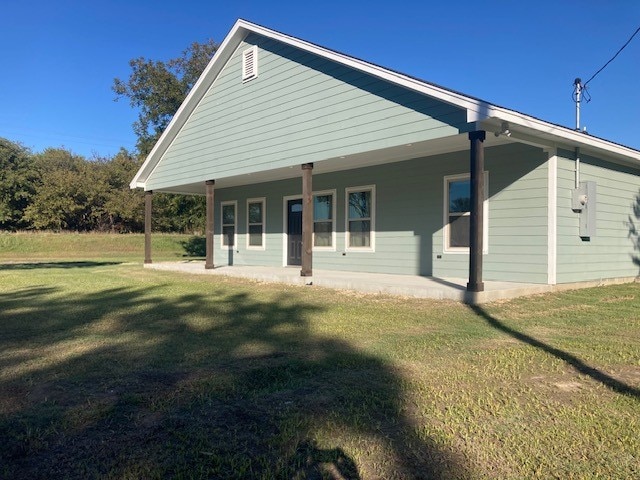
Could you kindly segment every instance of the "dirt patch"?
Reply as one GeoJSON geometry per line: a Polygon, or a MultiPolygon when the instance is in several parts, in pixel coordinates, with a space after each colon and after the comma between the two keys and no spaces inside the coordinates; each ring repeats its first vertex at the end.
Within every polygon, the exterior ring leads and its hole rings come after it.
{"type": "Polygon", "coordinates": [[[579,382],[575,381],[565,381],[563,382],[556,382],[552,384],[561,391],[568,392],[575,392],[580,390],[583,388],[583,384],[579,382]]]}
{"type": "Polygon", "coordinates": [[[603,297],[600,301],[600,302],[605,303],[616,303],[633,300],[635,299],[635,295],[615,295],[613,296],[603,297]]]}
{"type": "Polygon", "coordinates": [[[631,387],[634,387],[640,389],[640,366],[623,366],[611,372],[611,376],[628,385],[631,387]]]}
{"type": "Polygon", "coordinates": [[[139,428],[146,430],[152,430],[160,427],[164,419],[164,415],[160,412],[143,412],[139,417],[136,422],[139,428]]]}
{"type": "Polygon", "coordinates": [[[73,404],[78,399],[71,398],[69,393],[70,387],[64,383],[51,381],[52,382],[41,382],[37,383],[27,391],[26,399],[31,403],[35,404],[49,402],[54,403],[61,406],[73,404]]]}
{"type": "Polygon", "coordinates": [[[409,336],[422,335],[427,334],[434,333],[442,331],[442,329],[440,326],[430,325],[417,325],[413,326],[405,327],[400,332],[409,336]]]}
{"type": "Polygon", "coordinates": [[[524,345],[522,341],[510,336],[506,335],[502,335],[497,337],[488,339],[481,340],[476,342],[476,348],[484,350],[493,350],[503,348],[507,346],[518,345],[524,345]]]}
{"type": "Polygon", "coordinates": [[[574,373],[568,371],[564,373],[544,375],[535,375],[522,380],[531,385],[534,390],[544,394],[547,398],[562,403],[570,403],[575,400],[578,396],[590,389],[591,385],[574,373]]]}
{"type": "Polygon", "coordinates": [[[573,304],[554,307],[542,307],[532,310],[530,304],[525,308],[520,305],[508,305],[504,307],[500,313],[498,318],[504,321],[546,317],[561,316],[567,314],[574,315],[581,312],[591,312],[599,308],[597,305],[581,304],[573,304]]]}
{"type": "Polygon", "coordinates": [[[27,403],[26,399],[28,392],[26,388],[19,386],[3,386],[0,390],[0,414],[9,415],[21,411],[27,403]]]}
{"type": "Polygon", "coordinates": [[[547,327],[543,326],[535,326],[527,329],[525,333],[538,339],[544,338],[546,339],[551,338],[558,333],[557,329],[547,327]]]}
{"type": "MultiPolygon", "coordinates": [[[[593,379],[569,370],[566,372],[554,375],[536,375],[522,380],[533,386],[535,390],[543,392],[548,396],[560,402],[568,402],[579,395],[592,391],[595,386],[603,384],[597,379],[593,379]]],[[[622,388],[626,386],[632,389],[640,389],[640,367],[630,366],[625,366],[618,368],[600,369],[603,375],[609,378],[622,388]]]]}

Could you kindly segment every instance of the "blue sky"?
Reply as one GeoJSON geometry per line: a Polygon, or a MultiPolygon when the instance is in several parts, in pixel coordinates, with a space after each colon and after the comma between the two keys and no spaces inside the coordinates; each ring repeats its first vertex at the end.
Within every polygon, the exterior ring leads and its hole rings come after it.
{"type": "MultiPolygon", "coordinates": [[[[0,33],[0,136],[22,143],[37,152],[49,146],[64,146],[84,156],[110,156],[122,146],[131,150],[136,143],[131,126],[137,115],[125,99],[115,102],[111,87],[114,77],[128,78],[130,58],[141,56],[163,61],[177,56],[191,43],[212,38],[220,43],[239,17],[304,39],[548,121],[574,128],[575,108],[571,95],[575,76],[586,80],[604,64],[640,25],[640,2],[636,0],[584,1],[563,0],[530,2],[482,1],[326,1],[319,2],[246,0],[237,2],[137,0],[53,1],[3,0],[3,26],[0,33]]],[[[589,84],[592,101],[582,107],[582,123],[593,134],[640,150],[640,33],[615,60],[589,84]]]]}

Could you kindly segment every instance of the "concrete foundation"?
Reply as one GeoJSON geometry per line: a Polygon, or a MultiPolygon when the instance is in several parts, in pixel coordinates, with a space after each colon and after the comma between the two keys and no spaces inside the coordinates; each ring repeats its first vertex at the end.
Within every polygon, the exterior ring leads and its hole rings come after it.
{"type": "Polygon", "coordinates": [[[470,304],[478,304],[541,293],[591,287],[608,284],[632,282],[638,280],[634,277],[555,285],[484,281],[484,292],[470,292],[466,290],[467,279],[426,277],[416,276],[321,270],[314,269],[312,277],[301,277],[298,267],[227,266],[206,269],[203,261],[183,261],[145,264],[145,268],[205,275],[222,275],[271,282],[301,285],[313,285],[323,287],[372,293],[425,298],[453,300],[470,304]]]}

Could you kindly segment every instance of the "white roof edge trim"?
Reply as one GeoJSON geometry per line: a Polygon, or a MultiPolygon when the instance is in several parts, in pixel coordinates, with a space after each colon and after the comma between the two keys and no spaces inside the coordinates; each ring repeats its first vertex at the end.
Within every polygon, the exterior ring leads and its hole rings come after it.
{"type": "Polygon", "coordinates": [[[568,128],[552,124],[536,118],[500,107],[493,106],[492,110],[494,114],[492,116],[508,122],[533,129],[537,131],[565,139],[573,143],[593,148],[599,150],[605,150],[615,154],[632,158],[640,162],[640,152],[632,148],[621,145],[568,128]]]}
{"type": "MultiPolygon", "coordinates": [[[[173,116],[171,121],[154,146],[144,162],[130,183],[130,189],[141,188],[145,188],[147,175],[144,180],[141,180],[143,173],[147,171],[157,155],[162,146],[167,142],[168,138],[176,129],[180,129],[182,125],[178,125],[185,110],[190,107],[197,95],[201,96],[195,100],[196,105],[208,90],[208,86],[202,87],[205,81],[209,76],[214,67],[218,61],[223,55],[228,45],[237,34],[245,21],[238,19],[231,30],[220,45],[189,93],[176,112],[173,116]]],[[[153,164],[152,170],[156,167],[153,164]]]]}
{"type": "Polygon", "coordinates": [[[238,43],[250,32],[285,43],[396,84],[424,94],[467,110],[467,118],[469,122],[482,120],[494,117],[562,138],[583,145],[587,145],[600,150],[604,150],[640,161],[640,151],[550,123],[525,114],[488,103],[405,75],[308,42],[252,23],[239,18],[221,44],[217,51],[157,142],[144,163],[130,184],[131,188],[145,186],[148,175],[141,181],[142,176],[149,168],[151,163],[159,161],[160,150],[168,143],[169,136],[179,130],[186,119],[182,119],[186,110],[199,101],[209,87],[201,87],[211,74],[215,67],[223,67],[217,63],[225,63],[224,55],[232,53],[226,51],[234,40],[238,43]]]}

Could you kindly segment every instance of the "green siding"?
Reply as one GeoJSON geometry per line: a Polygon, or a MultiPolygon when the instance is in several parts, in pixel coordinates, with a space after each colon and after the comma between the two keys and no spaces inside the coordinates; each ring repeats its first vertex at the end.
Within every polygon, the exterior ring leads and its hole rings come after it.
{"type": "Polygon", "coordinates": [[[238,48],[168,149],[147,181],[147,189],[157,189],[282,167],[297,166],[303,162],[311,162],[456,134],[467,129],[466,114],[463,110],[282,43],[252,34],[238,48]],[[241,80],[241,52],[252,44],[258,45],[259,77],[244,84],[241,80]]]}
{"type": "MultiPolygon", "coordinates": [[[[540,283],[547,283],[547,237],[548,225],[547,202],[547,155],[539,149],[520,144],[485,149],[485,168],[488,172],[489,198],[488,229],[488,253],[484,255],[483,278],[489,280],[540,283]]],[[[434,240],[434,276],[464,278],[468,276],[469,258],[468,254],[443,253],[443,237],[441,229],[434,240]]],[[[468,172],[469,155],[465,153],[458,161],[457,170],[446,174],[468,172]]]]}
{"type": "Polygon", "coordinates": [[[633,206],[640,205],[640,171],[621,166],[581,154],[580,181],[596,181],[596,235],[589,240],[582,240],[579,236],[579,214],[571,210],[571,193],[575,184],[575,156],[572,152],[560,151],[558,158],[558,193],[557,282],[564,283],[620,277],[638,276],[638,263],[640,252],[634,250],[630,232],[630,219],[636,226],[640,223],[640,219],[635,216],[633,206]]]}
{"type": "MultiPolygon", "coordinates": [[[[313,176],[313,191],[336,190],[336,251],[314,251],[314,268],[402,274],[416,274],[466,278],[468,274],[468,254],[442,253],[444,176],[468,172],[469,152],[457,152],[378,166],[313,176]],[[345,250],[345,188],[366,185],[376,185],[376,227],[375,252],[354,252],[345,250]]],[[[486,149],[485,156],[489,179],[489,252],[485,257],[485,279],[546,283],[547,247],[547,223],[546,156],[541,150],[518,144],[486,149]]],[[[220,231],[220,201],[238,200],[238,245],[232,256],[234,265],[283,265],[283,196],[300,195],[301,179],[293,179],[241,187],[216,190],[216,232],[220,231]],[[267,197],[267,242],[265,251],[246,250],[246,199],[256,197],[267,197]]],[[[226,263],[229,257],[228,252],[220,248],[220,238],[216,236],[216,264],[226,263]]]]}
{"type": "Polygon", "coordinates": [[[214,196],[215,200],[214,221],[216,235],[215,236],[214,265],[224,264],[243,265],[282,265],[282,224],[283,212],[282,193],[292,189],[294,184],[293,180],[275,182],[251,185],[232,189],[220,189],[215,191],[214,196]],[[248,249],[246,236],[247,224],[247,200],[265,197],[265,250],[248,249]],[[221,224],[221,209],[220,204],[224,201],[237,201],[237,243],[234,249],[230,251],[227,247],[222,247],[220,238],[221,224]]]}

